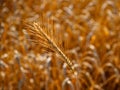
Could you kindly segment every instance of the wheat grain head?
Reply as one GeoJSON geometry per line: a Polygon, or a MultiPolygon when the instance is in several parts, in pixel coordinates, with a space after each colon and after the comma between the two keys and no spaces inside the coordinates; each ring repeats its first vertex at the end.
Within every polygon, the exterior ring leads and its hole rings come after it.
{"type": "Polygon", "coordinates": [[[59,41],[57,37],[59,37],[61,33],[56,33],[56,31],[54,29],[50,30],[40,23],[38,22],[34,22],[32,23],[27,23],[26,25],[27,29],[26,29],[29,35],[33,37],[30,39],[30,40],[37,44],[42,46],[43,48],[48,50],[48,49],[55,52],[55,53],[59,54],[62,58],[67,64],[71,70],[71,71],[75,73],[75,71],[72,63],[69,58],[65,55],[61,48],[60,49],[62,41],[61,40],[63,39],[59,39],[59,41]]]}

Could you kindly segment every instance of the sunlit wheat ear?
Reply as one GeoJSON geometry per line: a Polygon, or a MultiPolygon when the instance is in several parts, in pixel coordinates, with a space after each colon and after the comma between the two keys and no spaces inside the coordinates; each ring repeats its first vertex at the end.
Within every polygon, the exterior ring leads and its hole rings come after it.
{"type": "Polygon", "coordinates": [[[49,49],[59,54],[67,64],[72,71],[75,72],[74,68],[73,67],[72,63],[69,59],[63,52],[59,47],[59,46],[58,43],[59,45],[59,40],[56,40],[57,37],[54,37],[54,35],[56,36],[59,35],[61,33],[59,33],[56,35],[55,34],[56,34],[54,29],[52,30],[47,29],[49,28],[45,28],[45,26],[43,26],[39,23],[35,22],[27,25],[27,30],[30,36],[32,36],[32,39],[31,40],[36,43],[40,45],[45,49],[49,49]]]}

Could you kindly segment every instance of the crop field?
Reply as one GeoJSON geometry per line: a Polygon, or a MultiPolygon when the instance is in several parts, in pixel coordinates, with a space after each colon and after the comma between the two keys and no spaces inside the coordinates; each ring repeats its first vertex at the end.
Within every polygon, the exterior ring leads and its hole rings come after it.
{"type": "Polygon", "coordinates": [[[0,0],[0,90],[120,90],[120,0],[0,0]]]}

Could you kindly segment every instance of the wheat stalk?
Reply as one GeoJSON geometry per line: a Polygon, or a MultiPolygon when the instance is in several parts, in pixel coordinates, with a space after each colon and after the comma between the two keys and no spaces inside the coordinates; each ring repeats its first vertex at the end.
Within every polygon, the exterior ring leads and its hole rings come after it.
{"type": "Polygon", "coordinates": [[[31,34],[33,37],[32,41],[36,43],[41,45],[43,47],[51,50],[54,51],[60,55],[67,64],[72,71],[75,72],[74,67],[73,69],[73,65],[69,58],[65,55],[61,49],[60,50],[58,43],[59,45],[58,40],[54,39],[57,37],[54,37],[55,32],[54,28],[53,30],[49,30],[47,29],[39,23],[35,22],[31,23],[33,24],[27,24],[27,28],[29,28],[27,30],[30,36],[31,34]]]}

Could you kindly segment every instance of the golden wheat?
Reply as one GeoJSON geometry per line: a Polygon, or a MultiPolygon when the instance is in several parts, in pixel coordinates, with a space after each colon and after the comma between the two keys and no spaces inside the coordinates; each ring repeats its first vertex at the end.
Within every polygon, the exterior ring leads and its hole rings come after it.
{"type": "Polygon", "coordinates": [[[50,50],[54,51],[60,55],[67,64],[72,71],[75,72],[75,70],[74,70],[72,62],[70,60],[63,52],[59,47],[59,42],[61,42],[61,41],[54,39],[57,37],[54,37],[55,33],[54,29],[50,30],[42,27],[40,24],[41,23],[35,22],[32,23],[27,25],[28,29],[27,30],[30,36],[31,34],[33,37],[34,38],[30,41],[32,41],[40,45],[46,49],[50,49],[50,50]]]}

